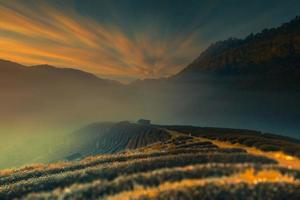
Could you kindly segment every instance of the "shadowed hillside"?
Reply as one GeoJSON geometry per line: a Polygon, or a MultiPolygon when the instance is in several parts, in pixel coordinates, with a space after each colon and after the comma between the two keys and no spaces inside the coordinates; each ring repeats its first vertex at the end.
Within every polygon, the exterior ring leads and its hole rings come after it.
{"type": "Polygon", "coordinates": [[[183,79],[195,78],[201,79],[201,74],[209,76],[217,81],[239,84],[238,87],[244,87],[251,88],[258,87],[261,89],[274,89],[295,90],[299,91],[300,69],[300,17],[297,17],[290,22],[284,24],[278,28],[266,29],[259,33],[250,35],[244,39],[231,39],[214,43],[206,50],[194,61],[174,78],[183,79]]]}

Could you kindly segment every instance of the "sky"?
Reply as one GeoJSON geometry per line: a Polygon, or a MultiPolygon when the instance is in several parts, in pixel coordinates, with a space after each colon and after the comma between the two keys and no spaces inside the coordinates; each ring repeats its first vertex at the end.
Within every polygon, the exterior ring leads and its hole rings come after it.
{"type": "Polygon", "coordinates": [[[265,28],[276,27],[300,14],[300,0],[254,0],[250,1],[240,0],[97,0],[26,0],[0,0],[0,58],[21,63],[29,66],[43,64],[48,64],[60,67],[72,67],[92,73],[100,77],[126,82],[138,79],[167,77],[177,73],[199,56],[202,51],[214,42],[232,37],[242,38],[249,34],[258,32],[265,28]]]}

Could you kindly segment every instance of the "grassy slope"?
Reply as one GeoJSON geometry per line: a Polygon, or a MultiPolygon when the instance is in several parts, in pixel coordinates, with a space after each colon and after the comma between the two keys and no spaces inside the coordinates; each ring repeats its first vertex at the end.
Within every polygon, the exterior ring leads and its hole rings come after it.
{"type": "Polygon", "coordinates": [[[12,199],[16,198],[25,199],[131,199],[193,199],[197,198],[208,199],[230,199],[234,196],[238,198],[249,197],[256,199],[299,199],[300,183],[300,170],[278,165],[277,160],[262,156],[247,153],[245,149],[237,148],[221,148],[215,143],[203,138],[190,136],[171,131],[172,138],[163,142],[158,142],[148,146],[111,155],[102,155],[90,157],[80,161],[28,167],[19,170],[2,172],[0,179],[0,199],[12,199]]]}

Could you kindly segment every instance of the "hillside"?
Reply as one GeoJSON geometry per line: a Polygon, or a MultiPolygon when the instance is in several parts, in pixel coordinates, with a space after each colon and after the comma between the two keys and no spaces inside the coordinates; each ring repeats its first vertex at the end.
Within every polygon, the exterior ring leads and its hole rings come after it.
{"type": "Polygon", "coordinates": [[[74,119],[77,123],[81,121],[83,125],[95,120],[95,115],[99,115],[99,112],[95,113],[95,108],[99,109],[108,116],[114,108],[121,110],[127,108],[120,106],[119,100],[122,95],[122,102],[127,102],[124,86],[117,82],[99,78],[92,74],[75,69],[67,68],[59,68],[47,65],[31,66],[26,66],[16,63],[4,60],[0,60],[0,107],[2,114],[0,117],[0,125],[7,126],[12,120],[18,122],[23,122],[30,125],[44,123],[43,126],[61,126],[64,124],[74,124],[74,119]],[[75,118],[76,115],[80,115],[88,120],[86,120],[75,118]]]}
{"type": "MultiPolygon", "coordinates": [[[[259,33],[255,34],[251,34],[244,39],[238,39],[232,38],[227,40],[214,43],[189,65],[173,78],[178,79],[200,78],[205,75],[219,80],[226,77],[237,79],[238,82],[250,86],[259,84],[262,86],[277,88],[278,87],[287,89],[288,87],[298,88],[300,77],[300,17],[297,17],[289,22],[284,24],[278,28],[266,29],[259,33]],[[275,82],[280,80],[280,84],[275,82]]],[[[228,81],[233,81],[229,79],[228,81]]]]}
{"type": "Polygon", "coordinates": [[[234,145],[214,139],[212,140],[202,137],[165,129],[172,136],[168,140],[129,150],[109,155],[99,155],[72,162],[55,163],[47,165],[34,165],[14,170],[2,170],[0,180],[0,199],[7,199],[92,199],[199,199],[240,199],[246,196],[251,199],[288,199],[295,200],[300,198],[300,159],[277,152],[264,152],[241,145],[234,145]]]}
{"type": "Polygon", "coordinates": [[[270,152],[275,151],[279,151],[283,152],[288,155],[294,156],[300,158],[300,140],[293,138],[285,136],[268,133],[264,133],[259,131],[243,129],[222,128],[210,127],[183,126],[172,126],[157,126],[163,128],[174,131],[181,132],[186,134],[190,134],[192,136],[205,138],[215,140],[228,142],[232,144],[238,144],[259,149],[263,151],[268,151],[270,152]]]}
{"type": "MultiPolygon", "coordinates": [[[[88,156],[100,154],[114,153],[130,149],[134,149],[148,145],[157,142],[161,141],[162,142],[170,138],[169,133],[165,130],[148,125],[144,125],[122,121],[124,122],[112,123],[106,122],[94,123],[84,127],[78,130],[71,134],[66,138],[68,144],[62,144],[67,147],[66,153],[68,152],[63,159],[72,160],[72,155],[77,155],[75,159],[82,158],[88,156]]],[[[59,155],[63,152],[54,152],[59,155]]]]}

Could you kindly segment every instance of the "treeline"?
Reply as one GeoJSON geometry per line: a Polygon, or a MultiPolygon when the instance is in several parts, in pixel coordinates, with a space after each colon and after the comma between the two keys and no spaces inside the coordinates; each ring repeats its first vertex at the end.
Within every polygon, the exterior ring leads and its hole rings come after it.
{"type": "Polygon", "coordinates": [[[288,78],[293,79],[300,77],[300,17],[296,17],[295,19],[277,28],[265,29],[261,32],[256,34],[251,34],[244,39],[239,39],[231,38],[227,40],[214,43],[183,71],[182,70],[181,75],[192,73],[196,71],[209,72],[207,73],[213,72],[222,75],[247,75],[251,74],[260,75],[265,78],[266,73],[270,77],[284,78],[282,76],[283,74],[288,82],[288,78]],[[288,73],[291,77],[285,77],[288,73]]]}

